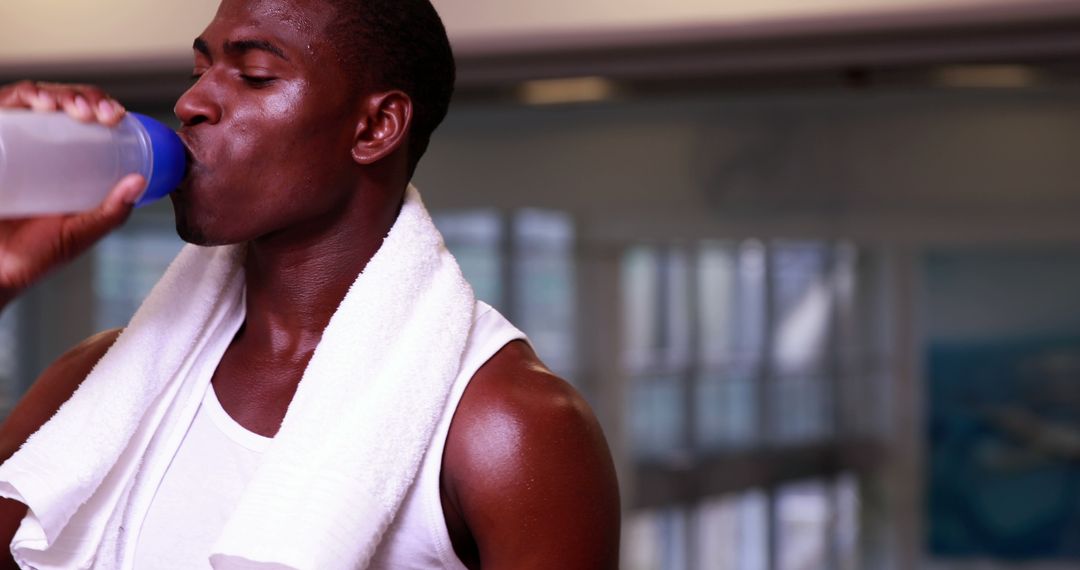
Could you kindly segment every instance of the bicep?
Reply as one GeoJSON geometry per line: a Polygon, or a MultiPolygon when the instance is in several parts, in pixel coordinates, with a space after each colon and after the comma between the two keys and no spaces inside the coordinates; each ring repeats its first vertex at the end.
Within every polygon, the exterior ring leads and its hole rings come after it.
{"type": "Polygon", "coordinates": [[[450,434],[457,453],[453,459],[454,483],[459,507],[477,547],[484,570],[541,568],[596,569],[617,568],[620,518],[617,483],[610,453],[596,418],[572,388],[548,384],[527,395],[486,408],[462,423],[462,431],[450,434]]]}

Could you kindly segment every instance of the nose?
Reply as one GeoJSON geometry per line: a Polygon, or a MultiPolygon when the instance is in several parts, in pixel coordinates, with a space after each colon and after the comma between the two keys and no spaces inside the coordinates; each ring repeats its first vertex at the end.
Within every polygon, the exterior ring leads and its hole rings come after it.
{"type": "Polygon", "coordinates": [[[174,108],[174,113],[183,126],[192,126],[202,123],[216,124],[220,120],[222,111],[221,107],[214,95],[214,90],[209,81],[209,71],[202,76],[178,99],[174,108]]]}

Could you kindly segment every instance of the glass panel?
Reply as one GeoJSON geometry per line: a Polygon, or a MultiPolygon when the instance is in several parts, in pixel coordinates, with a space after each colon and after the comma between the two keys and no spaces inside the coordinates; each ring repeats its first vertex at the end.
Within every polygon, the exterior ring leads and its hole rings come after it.
{"type": "Polygon", "coordinates": [[[820,243],[777,242],[774,247],[774,268],[773,281],[776,336],[773,357],[777,371],[782,374],[819,368],[822,364],[833,300],[829,286],[827,272],[827,248],[820,243]]]}
{"type": "Polygon", "coordinates": [[[835,540],[838,570],[855,570],[859,568],[859,514],[860,510],[858,477],[850,474],[846,474],[839,477],[834,485],[836,517],[835,540]]]}
{"type": "Polygon", "coordinates": [[[864,393],[864,379],[859,364],[866,358],[859,346],[858,315],[857,299],[859,283],[857,279],[858,263],[858,252],[852,244],[838,244],[834,249],[833,268],[832,273],[836,307],[836,321],[837,365],[834,371],[836,383],[837,429],[840,438],[860,435],[863,411],[873,403],[864,393]]]}
{"type": "Polygon", "coordinates": [[[662,310],[660,317],[662,326],[660,347],[663,353],[663,364],[671,370],[686,370],[690,364],[691,323],[690,314],[689,283],[690,279],[688,257],[684,249],[668,249],[659,257],[662,288],[658,305],[662,310]]]}
{"type": "Polygon", "coordinates": [[[690,367],[689,268],[686,253],[678,250],[640,247],[628,250],[623,265],[623,310],[626,320],[624,361],[631,380],[629,422],[635,451],[639,456],[664,457],[686,452],[688,432],[686,393],[690,367]]]}
{"type": "Polygon", "coordinates": [[[433,212],[433,220],[443,236],[448,248],[456,258],[466,279],[472,285],[476,298],[491,305],[505,314],[510,314],[503,305],[501,239],[502,241],[502,225],[499,215],[493,211],[433,212]]]}
{"type": "Polygon", "coordinates": [[[751,490],[741,494],[738,500],[739,519],[741,532],[739,542],[739,562],[736,570],[754,570],[768,567],[768,562],[773,553],[769,553],[768,540],[768,499],[766,493],[760,490],[751,490]]]}
{"type": "Polygon", "coordinates": [[[706,242],[700,247],[698,265],[698,279],[700,327],[700,363],[703,368],[718,369],[730,364],[736,351],[735,346],[735,335],[739,334],[735,312],[738,306],[737,283],[738,253],[730,243],[706,242]]]}
{"type": "Polygon", "coordinates": [[[685,510],[676,508],[670,509],[643,511],[629,515],[627,521],[621,567],[630,570],[687,570],[688,566],[686,545],[687,533],[687,515],[685,510]]]}
{"type": "Polygon", "coordinates": [[[696,440],[702,451],[713,451],[736,448],[743,448],[753,445],[757,439],[755,427],[757,415],[755,383],[757,377],[741,373],[732,367],[726,374],[711,374],[700,376],[695,389],[694,404],[696,408],[696,440]]]}
{"type": "Polygon", "coordinates": [[[621,567],[627,570],[652,570],[660,568],[661,550],[660,537],[657,530],[656,515],[650,511],[642,511],[627,515],[623,525],[622,554],[621,567]]]}
{"type": "Polygon", "coordinates": [[[0,418],[5,418],[15,404],[22,391],[22,387],[18,386],[18,356],[20,348],[17,331],[18,323],[18,303],[13,303],[5,307],[0,316],[0,418]]]}
{"type": "Polygon", "coordinates": [[[739,534],[738,505],[732,498],[706,500],[695,509],[695,543],[697,547],[696,563],[697,569],[736,569],[739,552],[739,534]]]}
{"type": "Polygon", "coordinates": [[[762,356],[766,326],[765,319],[766,293],[766,249],[763,243],[757,240],[748,240],[740,244],[738,253],[736,318],[735,323],[737,333],[732,336],[735,352],[736,360],[746,366],[756,366],[762,356]]]}
{"type": "Polygon", "coordinates": [[[635,380],[632,390],[629,423],[635,453],[641,457],[663,458],[675,455],[682,457],[684,450],[684,440],[683,387],[679,376],[667,376],[641,377],[635,380]]]}
{"type": "Polygon", "coordinates": [[[696,568],[700,570],[758,570],[767,567],[766,506],[764,494],[755,489],[741,494],[704,501],[695,511],[696,568]]]}
{"type": "Polygon", "coordinates": [[[884,339],[889,324],[882,285],[880,258],[867,251],[860,251],[852,244],[841,243],[835,247],[832,271],[836,301],[836,367],[833,373],[836,381],[836,419],[840,437],[863,438],[884,434],[889,421],[889,404],[887,400],[890,388],[888,357],[889,349],[884,339]]]}
{"type": "Polygon", "coordinates": [[[856,346],[859,354],[856,379],[858,397],[862,403],[856,426],[859,433],[865,436],[884,436],[889,433],[892,422],[892,375],[894,367],[891,363],[893,352],[890,330],[896,316],[892,314],[890,290],[887,284],[891,281],[886,274],[885,264],[881,256],[862,250],[857,260],[857,283],[855,289],[856,324],[855,335],[852,344],[856,346]]]}
{"type": "Polygon", "coordinates": [[[657,365],[656,351],[659,344],[656,301],[659,296],[660,279],[656,252],[650,247],[636,247],[629,250],[625,255],[622,267],[622,284],[624,325],[623,336],[623,360],[625,368],[632,374],[657,365]]]}
{"type": "Polygon", "coordinates": [[[824,244],[807,242],[777,242],[773,247],[774,343],[772,358],[774,370],[772,393],[774,410],[773,433],[779,441],[788,442],[811,440],[825,435],[830,426],[831,382],[826,370],[826,352],[828,345],[834,298],[828,275],[828,249],[824,244]]]}
{"type": "Polygon", "coordinates": [[[624,258],[622,272],[623,294],[623,313],[625,317],[624,346],[624,363],[632,372],[650,369],[684,370],[689,366],[690,342],[691,334],[688,291],[690,278],[687,255],[683,250],[640,246],[629,249],[624,258]]]}
{"type": "Polygon", "coordinates": [[[696,441],[703,450],[750,445],[756,438],[757,400],[755,388],[760,360],[764,315],[764,252],[758,242],[750,241],[739,247],[729,243],[707,242],[700,249],[698,263],[698,286],[700,314],[700,368],[694,401],[696,408],[696,441]]]}
{"type": "Polygon", "coordinates": [[[568,379],[575,377],[577,339],[575,334],[576,292],[573,243],[574,235],[572,220],[564,213],[533,210],[524,210],[515,216],[514,230],[515,234],[514,267],[516,310],[514,314],[519,326],[529,337],[541,358],[552,370],[568,379]]]}
{"type": "Polygon", "coordinates": [[[830,567],[828,557],[830,515],[828,489],[823,483],[815,481],[791,484],[781,487],[777,492],[777,498],[778,566],[778,570],[817,570],[830,567]]]}
{"type": "Polygon", "coordinates": [[[94,290],[98,300],[95,316],[95,325],[98,330],[126,326],[131,317],[182,247],[183,243],[171,228],[160,232],[148,230],[122,231],[108,236],[95,248],[94,290]]]}
{"type": "Polygon", "coordinates": [[[684,509],[678,508],[665,509],[658,520],[661,532],[663,548],[663,555],[661,561],[661,568],[673,570],[688,570],[687,538],[688,528],[688,514],[684,509]]]}

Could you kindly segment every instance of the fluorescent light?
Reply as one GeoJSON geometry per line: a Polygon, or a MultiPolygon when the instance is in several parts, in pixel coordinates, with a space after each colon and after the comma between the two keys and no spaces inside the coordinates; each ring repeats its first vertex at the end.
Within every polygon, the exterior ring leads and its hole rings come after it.
{"type": "Polygon", "coordinates": [[[947,66],[937,69],[935,73],[935,82],[945,87],[964,88],[1017,88],[1030,87],[1038,83],[1040,78],[1037,70],[1031,67],[1019,65],[959,65],[955,66],[947,66]]]}
{"type": "Polygon", "coordinates": [[[520,87],[520,94],[521,100],[530,105],[545,105],[602,101],[610,99],[616,94],[616,87],[614,83],[602,77],[580,77],[574,78],[536,80],[524,82],[520,87]]]}

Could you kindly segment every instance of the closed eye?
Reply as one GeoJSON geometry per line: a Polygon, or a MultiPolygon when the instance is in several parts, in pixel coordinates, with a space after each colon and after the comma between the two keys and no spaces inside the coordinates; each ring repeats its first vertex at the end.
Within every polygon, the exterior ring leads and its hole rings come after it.
{"type": "Polygon", "coordinates": [[[253,76],[251,75],[241,74],[240,76],[245,82],[254,87],[263,87],[267,86],[276,80],[276,77],[253,76]]]}

